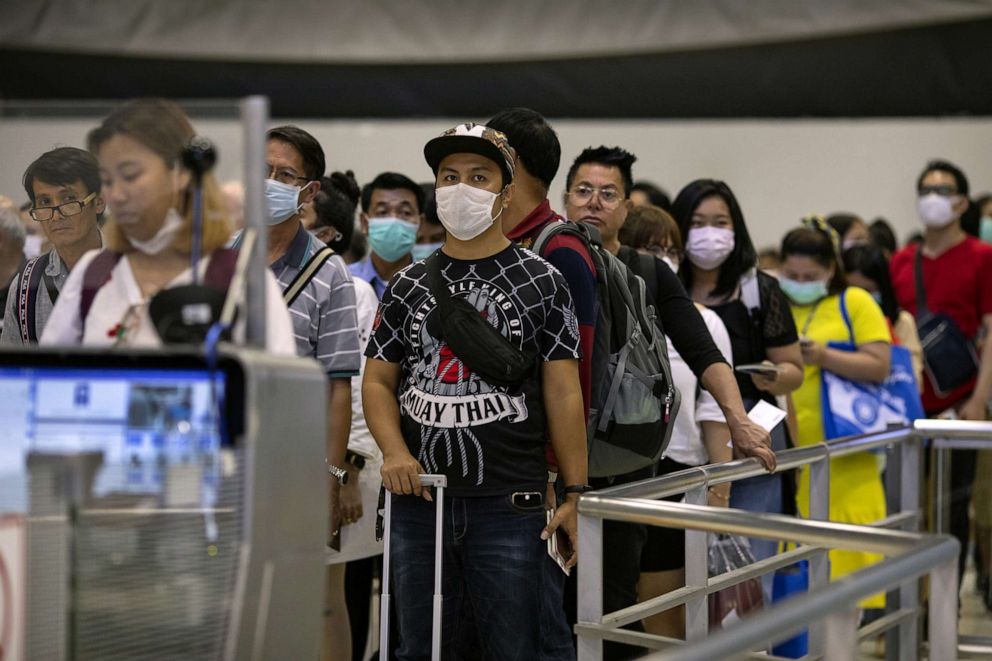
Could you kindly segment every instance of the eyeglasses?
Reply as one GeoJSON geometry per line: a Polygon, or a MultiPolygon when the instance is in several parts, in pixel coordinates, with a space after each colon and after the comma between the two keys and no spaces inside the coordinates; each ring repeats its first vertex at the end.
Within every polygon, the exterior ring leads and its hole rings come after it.
{"type": "Polygon", "coordinates": [[[298,181],[309,181],[308,177],[298,175],[294,170],[286,168],[278,169],[274,167],[266,166],[265,174],[265,178],[269,179],[273,179],[281,183],[292,186],[296,185],[298,181]]]}
{"type": "Polygon", "coordinates": [[[643,249],[659,258],[667,257],[675,261],[681,261],[683,255],[683,251],[673,246],[664,247],[657,244],[649,244],[643,249]]]}
{"type": "Polygon", "coordinates": [[[29,214],[36,221],[47,221],[53,218],[56,208],[64,219],[66,218],[78,215],[82,212],[83,207],[89,204],[96,197],[97,193],[93,192],[80,201],[72,201],[64,203],[60,205],[43,207],[37,207],[30,209],[29,214]]]}
{"type": "Polygon", "coordinates": [[[919,196],[924,196],[932,193],[946,197],[952,196],[957,194],[957,190],[954,186],[946,185],[935,185],[931,186],[920,186],[918,190],[919,196]]]}
{"type": "Polygon", "coordinates": [[[580,184],[568,193],[578,206],[584,206],[590,203],[594,195],[598,196],[599,201],[603,208],[610,210],[618,207],[621,201],[621,193],[615,188],[596,188],[586,185],[580,184]]]}

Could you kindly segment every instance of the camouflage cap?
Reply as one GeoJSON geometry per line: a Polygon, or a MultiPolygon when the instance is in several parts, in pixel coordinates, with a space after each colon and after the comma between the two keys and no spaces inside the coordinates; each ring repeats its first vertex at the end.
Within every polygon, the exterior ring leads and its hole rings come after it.
{"type": "Polygon", "coordinates": [[[447,130],[439,136],[430,140],[425,146],[424,151],[426,159],[436,176],[441,161],[449,155],[459,153],[471,153],[480,155],[490,159],[497,163],[503,173],[504,185],[509,184],[513,179],[515,152],[509,144],[505,134],[488,126],[472,123],[464,123],[447,130]]]}

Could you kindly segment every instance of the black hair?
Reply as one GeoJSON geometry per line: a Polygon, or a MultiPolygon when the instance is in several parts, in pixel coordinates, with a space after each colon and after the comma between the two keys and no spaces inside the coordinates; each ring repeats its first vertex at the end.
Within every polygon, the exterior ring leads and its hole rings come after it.
{"type": "Polygon", "coordinates": [[[324,175],[326,167],[324,151],[318,141],[309,133],[293,125],[286,125],[270,129],[267,133],[267,140],[275,139],[289,144],[301,154],[305,171],[304,176],[311,180],[318,180],[324,175]]]}
{"type": "Polygon", "coordinates": [[[434,225],[442,225],[437,213],[436,194],[435,182],[424,182],[419,185],[424,192],[425,200],[423,210],[425,222],[434,225]]]}
{"type": "Polygon", "coordinates": [[[800,256],[809,257],[825,268],[834,267],[834,274],[829,284],[828,290],[830,294],[841,294],[847,285],[843,267],[836,252],[834,239],[829,232],[822,229],[809,226],[802,226],[791,231],[784,237],[781,248],[781,254],[783,262],[791,256],[800,256]]]}
{"type": "Polygon", "coordinates": [[[632,166],[637,159],[635,155],[619,147],[611,147],[602,146],[595,148],[589,147],[582,151],[573,162],[568,171],[566,179],[566,191],[570,190],[577,170],[581,165],[591,163],[616,167],[621,175],[624,191],[624,197],[628,199],[633,187],[632,166]]]}
{"type": "Polygon", "coordinates": [[[981,213],[981,208],[983,207],[991,201],[992,201],[992,193],[984,193],[976,197],[973,201],[974,205],[978,208],[979,213],[981,213]]]}
{"type": "Polygon", "coordinates": [[[547,191],[560,166],[561,148],[558,136],[542,114],[528,108],[519,107],[501,110],[487,122],[487,126],[504,133],[528,173],[542,182],[547,191]]]}
{"type": "MultiPolygon", "coordinates": [[[[99,166],[95,158],[90,152],[72,147],[60,147],[44,153],[27,167],[21,180],[30,200],[29,208],[34,205],[35,199],[33,185],[35,180],[56,186],[67,186],[81,180],[86,190],[86,196],[94,192],[99,194],[101,190],[101,181],[99,173],[99,166]]],[[[97,215],[97,219],[102,219],[103,213],[97,215]]]]}
{"type": "Polygon", "coordinates": [[[417,213],[422,213],[424,205],[424,191],[420,186],[404,175],[393,172],[383,172],[378,175],[361,189],[361,201],[362,211],[368,213],[372,195],[375,190],[408,190],[415,196],[417,207],[417,213]]]}
{"type": "Polygon", "coordinates": [[[651,205],[657,206],[670,213],[672,208],[672,203],[668,194],[662,189],[656,185],[650,182],[642,180],[633,184],[631,188],[631,192],[640,191],[646,195],[651,205]]]}
{"type": "Polygon", "coordinates": [[[868,227],[869,236],[872,243],[890,254],[894,254],[898,248],[896,236],[890,225],[884,218],[878,217],[868,227]]]}
{"type": "Polygon", "coordinates": [[[880,248],[873,245],[858,245],[850,248],[843,253],[843,264],[847,273],[859,273],[877,284],[881,295],[880,307],[887,318],[895,325],[899,314],[899,309],[891,279],[888,261],[880,248]]]}
{"type": "Polygon", "coordinates": [[[321,187],[313,202],[316,219],[313,227],[314,231],[327,227],[334,228],[340,235],[340,239],[327,243],[336,253],[344,253],[350,245],[355,226],[355,213],[360,193],[358,185],[353,172],[349,170],[344,173],[335,171],[328,177],[320,178],[321,187]]]}
{"type": "Polygon", "coordinates": [[[919,176],[916,185],[918,191],[922,185],[923,180],[929,172],[938,171],[945,172],[954,178],[958,194],[967,196],[969,192],[969,186],[968,181],[962,170],[952,163],[948,161],[939,159],[929,161],[926,166],[919,176]]]}
{"type": "Polygon", "coordinates": [[[859,223],[865,225],[864,221],[856,214],[844,212],[841,212],[832,214],[826,218],[826,222],[836,231],[841,242],[853,226],[859,223]]]}
{"type": "MultiPolygon", "coordinates": [[[[730,212],[734,235],[734,248],[720,267],[717,283],[710,295],[715,297],[728,296],[736,290],[743,275],[757,265],[757,254],[747,229],[744,217],[736,198],[729,186],[722,181],[711,179],[697,179],[684,187],[678,194],[672,205],[672,214],[678,224],[683,242],[687,242],[693,214],[704,200],[711,197],[719,197],[724,201],[730,212]]],[[[691,291],[693,276],[693,268],[680,268],[679,275],[687,290],[691,291]]]]}

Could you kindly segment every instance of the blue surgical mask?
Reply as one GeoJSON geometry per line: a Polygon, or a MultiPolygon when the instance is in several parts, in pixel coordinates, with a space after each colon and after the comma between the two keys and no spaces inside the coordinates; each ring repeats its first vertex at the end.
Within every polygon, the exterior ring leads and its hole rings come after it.
{"type": "Polygon", "coordinates": [[[269,225],[276,225],[288,219],[298,213],[302,206],[299,202],[299,197],[302,187],[285,184],[273,179],[265,179],[265,194],[268,217],[265,222],[269,225]]]}
{"type": "Polygon", "coordinates": [[[980,221],[979,236],[982,241],[987,243],[992,244],[992,216],[983,216],[980,221]]]}
{"type": "Polygon", "coordinates": [[[413,223],[394,217],[375,217],[368,220],[368,236],[371,249],[384,260],[388,262],[395,262],[410,253],[416,240],[417,225],[413,223]]]}
{"type": "Polygon", "coordinates": [[[443,246],[445,242],[435,242],[431,243],[417,244],[413,246],[411,255],[414,261],[417,261],[425,259],[443,246]]]}
{"type": "Polygon", "coordinates": [[[827,284],[822,281],[801,282],[782,277],[779,281],[780,286],[783,291],[793,303],[803,306],[813,304],[826,296],[828,292],[827,284]]]}

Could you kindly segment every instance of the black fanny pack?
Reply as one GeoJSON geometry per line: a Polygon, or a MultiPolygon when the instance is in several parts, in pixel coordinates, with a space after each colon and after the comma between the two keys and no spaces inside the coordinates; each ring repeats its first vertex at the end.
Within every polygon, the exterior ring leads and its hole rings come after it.
{"type": "Polygon", "coordinates": [[[461,298],[452,297],[441,273],[438,251],[425,260],[428,283],[432,294],[437,301],[440,320],[441,336],[458,358],[471,370],[493,385],[510,387],[517,385],[533,375],[537,359],[536,352],[523,350],[513,344],[488,322],[472,304],[461,298]]]}
{"type": "Polygon", "coordinates": [[[976,377],[978,371],[979,361],[973,344],[960,329],[954,319],[945,314],[931,312],[927,305],[923,279],[922,262],[922,251],[918,248],[914,264],[917,305],[917,317],[918,333],[922,347],[926,374],[937,396],[945,396],[976,377]]]}

